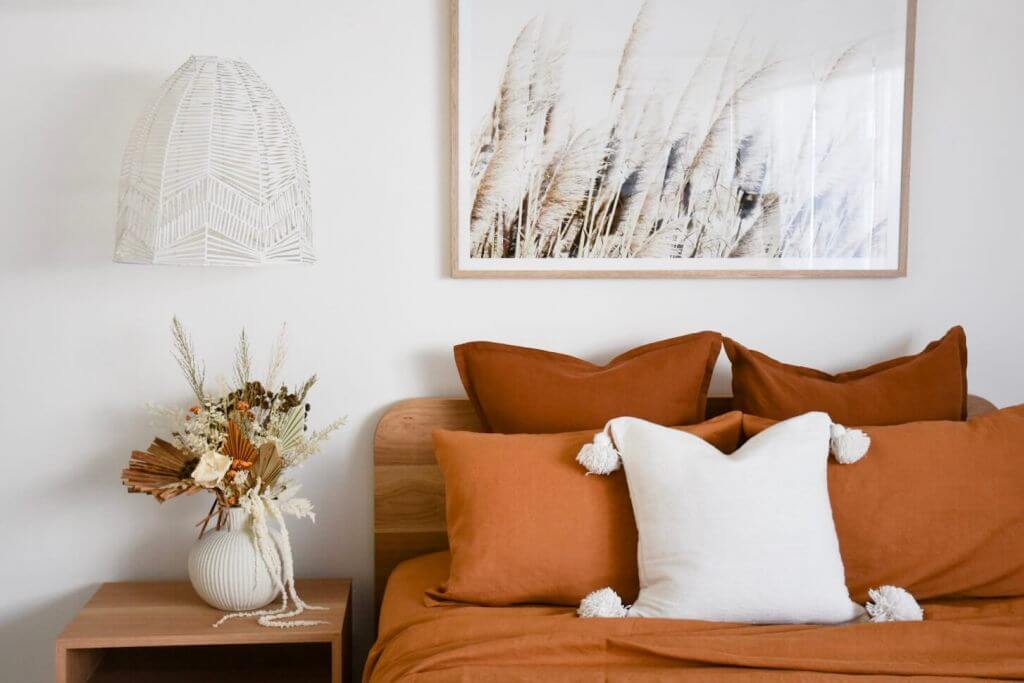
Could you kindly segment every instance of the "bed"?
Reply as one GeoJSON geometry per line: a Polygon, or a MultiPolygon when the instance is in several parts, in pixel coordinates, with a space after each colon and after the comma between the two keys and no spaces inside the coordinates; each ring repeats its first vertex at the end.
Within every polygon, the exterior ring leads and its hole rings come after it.
{"type": "MultiPolygon", "coordinates": [[[[856,624],[837,626],[755,626],[679,620],[635,619],[577,619],[572,608],[549,606],[488,607],[435,603],[424,594],[444,581],[448,571],[443,480],[432,453],[430,434],[436,428],[476,431],[481,429],[468,400],[429,397],[400,402],[382,418],[375,436],[375,579],[379,621],[378,636],[364,671],[365,681],[536,680],[583,681],[648,680],[853,680],[878,680],[915,675],[926,681],[955,678],[1024,679],[1024,598],[924,601],[927,618],[924,623],[856,624]]],[[[728,411],[730,400],[722,397],[709,399],[708,416],[728,411]]],[[[980,414],[995,409],[988,401],[971,396],[970,414],[980,414]]]]}

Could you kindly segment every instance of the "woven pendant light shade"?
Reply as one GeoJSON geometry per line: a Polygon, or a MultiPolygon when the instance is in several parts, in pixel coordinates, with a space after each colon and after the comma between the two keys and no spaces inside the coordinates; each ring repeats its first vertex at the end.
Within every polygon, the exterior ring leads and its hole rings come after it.
{"type": "Polygon", "coordinates": [[[136,123],[125,153],[120,182],[115,261],[129,263],[192,265],[252,265],[313,262],[309,179],[304,151],[287,113],[273,92],[244,61],[193,55],[167,80],[155,101],[136,123]]]}

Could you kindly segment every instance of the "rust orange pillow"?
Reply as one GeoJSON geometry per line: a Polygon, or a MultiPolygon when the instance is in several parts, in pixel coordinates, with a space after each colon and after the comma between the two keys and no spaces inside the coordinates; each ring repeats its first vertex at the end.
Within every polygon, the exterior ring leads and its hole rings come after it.
{"type": "Polygon", "coordinates": [[[965,420],[967,415],[967,353],[966,336],[962,327],[954,327],[942,338],[931,343],[919,354],[890,360],[859,370],[834,375],[808,368],[782,363],[727,338],[723,342],[732,367],[733,408],[749,414],[780,420],[813,411],[827,411],[834,421],[846,425],[888,425],[927,420],[965,420]]]}
{"type": "Polygon", "coordinates": [[[563,354],[489,342],[471,342],[454,347],[455,360],[465,389],[487,431],[503,433],[557,433],[602,428],[608,420],[622,416],[633,416],[667,426],[699,423],[704,419],[708,389],[713,369],[721,348],[721,336],[714,332],[701,332],[639,347],[617,357],[603,367],[563,354]]]}
{"type": "MultiPolygon", "coordinates": [[[[625,477],[621,470],[609,476],[589,477],[575,460],[580,448],[592,440],[597,430],[545,435],[513,435],[439,431],[434,432],[435,453],[445,480],[448,532],[451,555],[451,572],[446,584],[428,595],[436,598],[488,605],[531,603],[574,605],[597,587],[611,586],[629,602],[637,596],[637,532],[625,477]]],[[[738,447],[743,417],[735,411],[684,429],[708,441],[726,453],[738,447]]]]}
{"type": "MultiPolygon", "coordinates": [[[[830,461],[828,468],[829,491],[848,587],[854,600],[865,601],[868,589],[887,584],[906,588],[919,600],[942,596],[992,597],[1024,595],[1024,406],[1016,406],[961,421],[928,421],[890,426],[863,427],[872,440],[867,454],[856,463],[845,465],[830,461]]],[[[775,423],[771,420],[744,415],[744,437],[749,437],[775,423]]]]}

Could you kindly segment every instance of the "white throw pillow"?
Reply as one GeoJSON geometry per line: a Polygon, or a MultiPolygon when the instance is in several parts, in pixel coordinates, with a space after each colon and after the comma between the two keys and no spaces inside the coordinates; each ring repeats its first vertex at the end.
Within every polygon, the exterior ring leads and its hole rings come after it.
{"type": "Polygon", "coordinates": [[[825,413],[809,413],[777,424],[757,435],[729,456],[696,436],[633,418],[612,419],[608,428],[625,470],[639,534],[638,561],[640,593],[628,616],[761,623],[841,623],[861,616],[864,610],[849,598],[828,492],[826,471],[829,449],[831,420],[825,413]]]}

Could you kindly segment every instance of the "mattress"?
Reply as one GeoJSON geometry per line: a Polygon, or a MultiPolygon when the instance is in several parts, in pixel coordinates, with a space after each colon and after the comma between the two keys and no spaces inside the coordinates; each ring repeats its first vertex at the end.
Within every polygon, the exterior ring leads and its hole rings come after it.
{"type": "Polygon", "coordinates": [[[380,614],[379,635],[364,670],[364,680],[379,683],[394,681],[652,681],[675,680],[689,681],[744,680],[785,681],[884,680],[913,675],[921,680],[946,680],[958,678],[1024,679],[1024,598],[936,600],[923,603],[926,621],[913,623],[859,623],[836,626],[757,626],[682,620],[634,619],[578,619],[571,608],[548,606],[484,607],[437,602],[425,596],[425,591],[442,583],[448,575],[449,553],[435,553],[402,563],[390,577],[380,614]]]}

